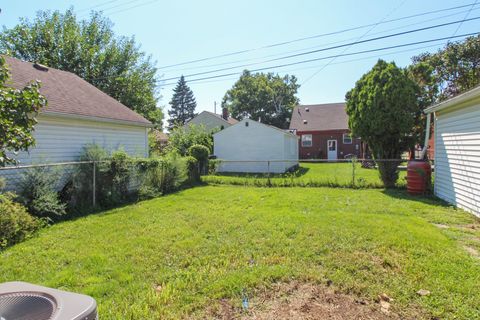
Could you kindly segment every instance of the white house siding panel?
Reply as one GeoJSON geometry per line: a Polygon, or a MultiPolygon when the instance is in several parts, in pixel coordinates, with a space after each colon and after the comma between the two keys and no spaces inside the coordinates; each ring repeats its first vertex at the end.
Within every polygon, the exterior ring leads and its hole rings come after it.
{"type": "Polygon", "coordinates": [[[266,172],[277,173],[285,172],[289,168],[298,164],[298,153],[291,156],[287,155],[286,148],[290,152],[286,146],[290,146],[291,142],[287,143],[287,139],[294,139],[296,145],[296,137],[292,135],[288,135],[280,130],[249,120],[244,120],[214,135],[214,153],[218,159],[224,160],[219,167],[219,172],[237,172],[260,173],[266,172]]]}
{"type": "Polygon", "coordinates": [[[220,129],[229,127],[230,125],[229,123],[219,117],[207,112],[202,112],[191,120],[189,121],[187,125],[191,124],[198,125],[203,125],[207,131],[212,131],[215,129],[220,129]]]}
{"type": "Polygon", "coordinates": [[[435,194],[439,197],[480,217],[480,104],[473,105],[475,106],[466,107],[450,112],[437,112],[436,116],[435,131],[435,194]]]}
{"type": "Polygon", "coordinates": [[[131,155],[144,156],[148,155],[148,142],[146,139],[146,128],[139,126],[132,126],[112,123],[91,121],[72,119],[66,119],[43,117],[39,117],[39,122],[35,127],[34,136],[37,144],[28,153],[24,152],[17,157],[21,164],[52,162],[57,162],[76,161],[82,152],[85,145],[94,143],[99,145],[109,151],[117,150],[121,148],[131,155]]]}
{"type": "MultiPolygon", "coordinates": [[[[148,156],[148,146],[147,131],[145,127],[119,124],[86,120],[56,118],[40,115],[33,135],[36,141],[36,145],[28,152],[21,152],[16,157],[20,165],[51,163],[78,161],[85,145],[93,143],[99,145],[109,151],[112,151],[121,148],[131,155],[140,156],[148,156]]],[[[0,170],[0,176],[4,177],[7,183],[7,189],[13,190],[18,180],[20,170],[0,170]]]]}

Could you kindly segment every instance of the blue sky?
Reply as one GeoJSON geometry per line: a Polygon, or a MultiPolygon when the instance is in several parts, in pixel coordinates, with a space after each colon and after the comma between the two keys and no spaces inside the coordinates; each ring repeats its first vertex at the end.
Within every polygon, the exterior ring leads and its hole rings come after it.
{"type": "MultiPolygon", "coordinates": [[[[419,13],[470,4],[476,1],[401,0],[351,1],[344,0],[306,1],[262,0],[222,1],[218,0],[190,1],[120,0],[51,1],[24,0],[20,1],[2,1],[1,5],[0,24],[11,28],[22,17],[33,18],[37,10],[65,10],[72,5],[80,18],[87,16],[90,9],[102,10],[114,22],[114,29],[118,35],[134,36],[145,52],[151,54],[159,67],[249,49],[260,48],[267,45],[369,24],[374,24],[419,13]]],[[[471,7],[466,7],[393,22],[384,23],[352,31],[312,39],[266,49],[253,50],[247,53],[159,70],[159,75],[166,79],[204,71],[250,63],[258,63],[250,68],[263,67],[338,54],[353,52],[480,31],[480,20],[464,22],[457,31],[458,24],[328,51],[267,63],[262,61],[291,54],[409,30],[463,19],[471,7]]],[[[343,101],[346,92],[354,86],[356,80],[371,68],[378,58],[395,61],[400,67],[409,64],[411,57],[421,52],[437,50],[445,41],[358,55],[324,60],[268,70],[282,74],[294,74],[302,85],[298,93],[301,103],[305,104],[324,103],[343,101]]],[[[239,76],[235,75],[190,84],[198,103],[197,111],[206,110],[213,111],[214,100],[220,105],[223,96],[239,76]]],[[[161,89],[162,97],[158,104],[168,109],[173,86],[167,85],[161,89]]],[[[468,14],[468,18],[480,17],[480,2],[468,14]]],[[[244,67],[210,74],[205,76],[241,71],[244,67]]]]}

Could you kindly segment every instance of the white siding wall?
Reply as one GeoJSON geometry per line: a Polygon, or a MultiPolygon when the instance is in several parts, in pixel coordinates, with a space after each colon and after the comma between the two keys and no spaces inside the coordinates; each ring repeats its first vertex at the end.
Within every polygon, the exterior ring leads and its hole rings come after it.
{"type": "Polygon", "coordinates": [[[480,217],[480,106],[479,104],[450,112],[440,112],[436,114],[435,131],[435,194],[439,197],[480,217]]]}
{"type": "Polygon", "coordinates": [[[207,112],[202,112],[187,123],[187,124],[203,125],[207,131],[211,131],[216,128],[222,128],[220,127],[226,128],[230,126],[230,124],[222,119],[214,115],[207,112]]]}
{"type": "Polygon", "coordinates": [[[269,127],[251,120],[246,119],[214,135],[214,154],[220,159],[234,162],[225,162],[220,165],[219,171],[224,172],[265,172],[280,173],[293,166],[298,163],[298,152],[294,152],[297,145],[296,138],[292,135],[287,135],[279,130],[269,127]],[[292,161],[284,162],[272,161],[268,167],[268,160],[285,160],[288,159],[292,161]],[[244,124],[248,122],[248,127],[244,124]]]}
{"type": "Polygon", "coordinates": [[[76,161],[81,153],[84,146],[89,143],[95,143],[110,151],[116,150],[122,148],[131,155],[147,156],[148,152],[148,142],[145,127],[133,126],[102,122],[73,119],[66,119],[38,116],[38,123],[35,127],[34,136],[36,140],[36,145],[28,152],[22,152],[17,157],[21,164],[53,162],[57,162],[76,161]]]}
{"type": "MultiPolygon", "coordinates": [[[[147,130],[143,127],[85,120],[56,118],[40,115],[33,134],[37,144],[28,152],[21,152],[15,158],[20,161],[20,165],[66,162],[77,161],[85,145],[91,143],[97,144],[110,151],[116,150],[122,148],[131,155],[140,156],[148,156],[148,147],[147,130]]],[[[6,190],[16,190],[18,182],[21,177],[22,169],[16,170],[8,169],[10,170],[0,170],[0,176],[6,180],[6,190]]],[[[61,169],[66,169],[70,167],[65,167],[61,169]]]]}

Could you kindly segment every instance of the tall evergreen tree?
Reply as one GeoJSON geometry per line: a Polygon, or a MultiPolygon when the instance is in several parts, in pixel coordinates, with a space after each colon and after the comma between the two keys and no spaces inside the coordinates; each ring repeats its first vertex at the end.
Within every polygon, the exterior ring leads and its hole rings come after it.
{"type": "Polygon", "coordinates": [[[170,130],[176,127],[183,125],[190,120],[195,116],[196,101],[192,91],[187,85],[183,75],[182,75],[177,84],[174,90],[174,93],[171,101],[170,102],[171,108],[168,112],[170,117],[168,121],[170,130]]]}

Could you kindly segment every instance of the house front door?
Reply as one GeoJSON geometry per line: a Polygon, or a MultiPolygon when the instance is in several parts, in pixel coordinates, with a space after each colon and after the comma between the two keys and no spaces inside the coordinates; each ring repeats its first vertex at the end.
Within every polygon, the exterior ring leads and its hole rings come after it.
{"type": "Polygon", "coordinates": [[[327,148],[328,160],[337,160],[337,140],[328,140],[327,143],[327,148]]]}

